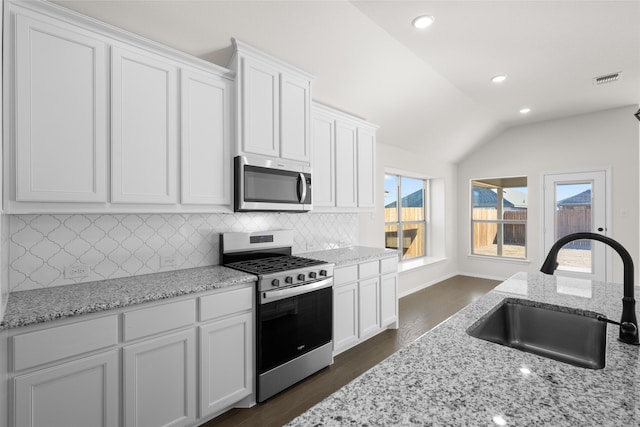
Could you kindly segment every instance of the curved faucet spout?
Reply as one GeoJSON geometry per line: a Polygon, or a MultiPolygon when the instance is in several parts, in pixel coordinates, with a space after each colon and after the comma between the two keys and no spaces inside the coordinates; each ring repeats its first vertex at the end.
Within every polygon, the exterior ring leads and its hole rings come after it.
{"type": "Polygon", "coordinates": [[[594,233],[586,232],[581,232],[568,235],[561,238],[552,246],[540,270],[543,273],[552,275],[558,266],[557,257],[560,250],[564,245],[573,241],[583,239],[600,241],[613,248],[619,255],[622,259],[624,267],[623,283],[624,289],[624,295],[622,300],[623,306],[622,314],[620,324],[619,340],[625,343],[639,345],[640,341],[638,331],[638,325],[635,313],[634,284],[634,268],[633,261],[628,251],[618,242],[606,236],[594,233]]]}

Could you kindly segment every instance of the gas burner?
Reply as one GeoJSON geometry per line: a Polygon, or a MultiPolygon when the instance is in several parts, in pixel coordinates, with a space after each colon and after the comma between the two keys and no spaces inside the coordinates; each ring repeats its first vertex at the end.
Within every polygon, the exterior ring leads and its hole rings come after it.
{"type": "Polygon", "coordinates": [[[225,266],[249,273],[259,275],[263,275],[298,269],[317,265],[326,264],[326,262],[302,257],[292,256],[276,256],[252,260],[239,261],[227,264],[225,266]]]}

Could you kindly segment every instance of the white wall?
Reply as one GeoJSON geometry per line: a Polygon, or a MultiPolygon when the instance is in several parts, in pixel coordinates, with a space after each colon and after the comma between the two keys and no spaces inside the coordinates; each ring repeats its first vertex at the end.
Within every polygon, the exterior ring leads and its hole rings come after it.
{"type": "Polygon", "coordinates": [[[433,179],[432,198],[438,205],[433,207],[432,218],[435,222],[430,237],[440,244],[433,248],[436,255],[445,259],[438,262],[406,271],[402,271],[399,276],[399,292],[401,296],[454,275],[457,271],[456,256],[457,252],[456,219],[456,168],[454,164],[444,162],[438,157],[437,152],[430,156],[420,155],[378,142],[377,147],[377,159],[376,163],[377,173],[377,207],[375,212],[371,214],[361,214],[359,220],[359,244],[365,246],[384,247],[384,217],[383,202],[385,168],[391,168],[397,171],[404,171],[408,174],[417,174],[424,177],[433,179]]]}
{"type": "MultiPolygon", "coordinates": [[[[612,180],[611,237],[623,244],[629,251],[635,262],[637,284],[639,257],[639,175],[638,170],[639,146],[639,128],[637,120],[632,116],[638,106],[628,106],[584,115],[538,123],[509,129],[467,156],[458,165],[458,258],[459,272],[466,274],[503,279],[519,271],[538,271],[543,261],[542,222],[542,198],[541,184],[543,174],[585,170],[610,167],[612,180]],[[528,176],[529,201],[527,235],[527,247],[529,263],[510,262],[469,256],[470,238],[470,212],[469,179],[496,177],[502,176],[528,176]]],[[[614,253],[613,260],[613,281],[622,282],[622,265],[614,253]]]]}

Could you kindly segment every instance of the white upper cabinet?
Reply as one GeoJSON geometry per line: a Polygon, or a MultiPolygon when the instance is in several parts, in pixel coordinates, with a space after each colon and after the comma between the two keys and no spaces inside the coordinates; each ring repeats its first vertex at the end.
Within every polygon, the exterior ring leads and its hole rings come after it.
{"type": "MultiPolygon", "coordinates": [[[[231,212],[231,159],[234,113],[233,72],[117,28],[102,24],[49,2],[11,2],[5,3],[4,60],[5,108],[3,112],[3,186],[4,208],[7,213],[72,213],[207,212],[231,212]]],[[[278,101],[280,75],[276,73],[271,96],[278,101]]]]}
{"type": "Polygon", "coordinates": [[[313,193],[313,201],[314,207],[335,207],[335,121],[333,117],[315,109],[312,114],[312,149],[311,162],[313,170],[313,181],[312,185],[313,193]]]}
{"type": "Polygon", "coordinates": [[[358,207],[363,208],[375,208],[375,168],[376,164],[375,159],[375,130],[369,128],[359,127],[357,131],[357,149],[358,193],[358,207]]]}
{"type": "Polygon", "coordinates": [[[336,121],[336,183],[337,187],[336,192],[336,207],[357,207],[357,177],[356,158],[357,127],[346,122],[336,121]]]}
{"type": "Polygon", "coordinates": [[[106,202],[107,128],[107,68],[106,47],[104,43],[79,30],[63,29],[58,21],[47,19],[34,20],[26,16],[17,16],[15,22],[15,108],[8,108],[15,113],[15,188],[17,201],[43,202],[106,202]]]}
{"type": "Polygon", "coordinates": [[[241,71],[242,86],[241,90],[242,116],[241,120],[242,152],[258,154],[275,157],[279,157],[279,113],[279,73],[276,68],[264,63],[248,58],[242,58],[241,71]]]}
{"type": "Polygon", "coordinates": [[[313,170],[314,205],[318,210],[341,211],[371,211],[375,209],[376,197],[376,133],[377,127],[360,119],[314,102],[312,110],[312,118],[311,165],[313,170]]]}
{"type": "Polygon", "coordinates": [[[281,86],[280,112],[281,126],[280,132],[281,150],[280,157],[287,159],[296,160],[304,162],[309,162],[310,156],[310,104],[311,100],[310,87],[310,81],[287,74],[282,74],[280,82],[281,86]]]}
{"type": "Polygon", "coordinates": [[[237,72],[236,84],[237,110],[237,141],[235,154],[254,154],[274,158],[279,158],[308,164],[310,156],[310,140],[311,76],[285,63],[241,42],[234,40],[236,50],[229,66],[237,72]]]}
{"type": "Polygon", "coordinates": [[[182,185],[181,200],[182,204],[197,204],[230,205],[231,201],[230,167],[231,163],[230,151],[231,137],[231,107],[232,81],[226,78],[184,69],[181,73],[181,141],[182,185]]]}
{"type": "Polygon", "coordinates": [[[158,56],[131,50],[114,47],[112,51],[112,203],[176,203],[177,139],[177,77],[178,71],[176,65],[158,56]]]}

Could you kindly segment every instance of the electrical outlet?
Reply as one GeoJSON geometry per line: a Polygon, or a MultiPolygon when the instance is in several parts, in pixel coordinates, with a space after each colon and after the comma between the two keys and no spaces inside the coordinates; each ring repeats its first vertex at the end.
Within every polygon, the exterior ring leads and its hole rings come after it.
{"type": "Polygon", "coordinates": [[[79,278],[88,276],[90,270],[88,265],[78,263],[71,266],[66,266],[64,269],[64,276],[66,279],[79,278]]]}
{"type": "Polygon", "coordinates": [[[176,256],[172,255],[170,256],[161,256],[160,259],[160,268],[164,268],[175,267],[177,266],[177,261],[176,256]]]}
{"type": "Polygon", "coordinates": [[[317,248],[317,246],[315,242],[307,242],[306,245],[306,249],[310,251],[312,250],[316,250],[317,248]]]}

